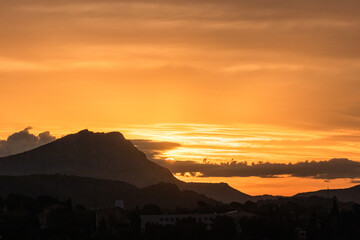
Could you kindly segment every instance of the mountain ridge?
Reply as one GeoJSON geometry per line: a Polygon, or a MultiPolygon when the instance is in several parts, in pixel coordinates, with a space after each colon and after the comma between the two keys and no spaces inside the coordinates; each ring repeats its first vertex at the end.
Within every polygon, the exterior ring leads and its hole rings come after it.
{"type": "Polygon", "coordinates": [[[0,157],[0,175],[19,176],[37,174],[55,174],[70,175],[103,179],[123,181],[141,187],[147,187],[161,182],[174,183],[182,190],[189,190],[204,194],[219,201],[226,202],[236,201],[243,202],[251,199],[251,196],[243,193],[231,187],[227,184],[219,183],[186,183],[179,180],[167,169],[147,159],[146,155],[137,148],[119,132],[101,133],[95,133],[86,129],[74,134],[70,134],[54,141],[29,151],[5,157],[0,157]]]}
{"type": "Polygon", "coordinates": [[[169,183],[160,183],[148,187],[140,188],[126,182],[85,177],[73,176],[65,176],[58,174],[52,175],[39,175],[17,176],[0,176],[0,197],[6,198],[9,194],[17,194],[24,195],[36,198],[42,196],[48,195],[63,200],[70,198],[75,205],[80,204],[90,208],[99,207],[113,207],[116,200],[123,200],[126,208],[134,208],[143,206],[147,204],[155,204],[167,209],[174,209],[178,207],[187,208],[195,208],[200,200],[210,205],[217,205],[219,202],[204,195],[191,191],[180,190],[175,184],[169,183]]]}
{"type": "Polygon", "coordinates": [[[87,130],[83,130],[75,134],[68,135],[55,141],[23,153],[0,158],[0,175],[16,175],[47,174],[60,174],[99,178],[104,179],[125,181],[141,187],[149,186],[161,182],[166,182],[175,183],[176,179],[170,171],[150,161],[146,158],[145,154],[138,150],[130,141],[126,140],[122,134],[118,132],[104,133],[94,133],[87,130]]]}
{"type": "MultiPolygon", "coordinates": [[[[93,178],[104,180],[110,180],[121,181],[135,185],[140,188],[149,187],[161,183],[169,183],[176,184],[181,191],[188,190],[203,194],[218,201],[227,203],[235,201],[239,202],[252,201],[277,198],[278,196],[262,195],[264,196],[252,196],[244,193],[233,188],[226,183],[205,183],[183,182],[174,177],[172,173],[167,169],[147,159],[146,155],[137,148],[119,132],[101,133],[95,133],[86,129],[74,134],[70,134],[64,137],[29,151],[5,157],[0,157],[0,176],[22,176],[38,174],[57,174],[93,178]]],[[[360,195],[360,187],[353,190],[347,190],[352,193],[346,193],[345,189],[334,192],[334,196],[338,193],[339,199],[350,200],[360,202],[360,196],[356,194],[358,191],[360,195]]],[[[319,191],[306,193],[300,193],[294,196],[324,195],[324,189],[319,191]]]]}
{"type": "Polygon", "coordinates": [[[293,196],[294,197],[306,197],[317,196],[327,198],[332,198],[336,197],[339,201],[347,202],[351,201],[352,202],[360,203],[360,185],[356,185],[348,188],[332,189],[324,189],[316,191],[307,192],[299,193],[293,196]]]}

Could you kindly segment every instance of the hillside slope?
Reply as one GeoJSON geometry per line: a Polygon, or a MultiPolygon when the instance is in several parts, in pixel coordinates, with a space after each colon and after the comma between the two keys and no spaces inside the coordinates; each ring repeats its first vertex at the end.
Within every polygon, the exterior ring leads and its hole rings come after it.
{"type": "Polygon", "coordinates": [[[177,181],[170,171],[150,161],[146,158],[145,154],[140,151],[129,141],[124,138],[122,134],[118,132],[104,133],[94,133],[87,130],[83,130],[76,134],[72,134],[30,151],[11,156],[0,158],[0,175],[8,175],[13,176],[37,174],[57,174],[81,176],[124,181],[141,187],[148,186],[162,182],[166,182],[173,183],[177,181]]]}
{"type": "Polygon", "coordinates": [[[74,204],[82,204],[88,207],[110,207],[114,206],[115,200],[124,200],[125,208],[131,208],[140,207],[146,204],[155,204],[168,209],[173,209],[177,207],[188,208],[192,208],[197,206],[198,201],[203,201],[210,205],[215,205],[220,203],[203,195],[190,191],[181,191],[175,184],[161,183],[141,189],[131,184],[119,181],[107,180],[83,177],[54,175],[33,175],[31,176],[0,176],[0,197],[4,198],[11,194],[18,194],[30,196],[35,198],[41,196],[47,195],[55,197],[59,199],[64,200],[71,198],[74,204]]]}
{"type": "Polygon", "coordinates": [[[296,197],[304,197],[317,196],[327,198],[331,198],[335,197],[340,201],[346,202],[350,201],[358,203],[360,203],[360,185],[357,185],[352,187],[343,189],[339,189],[319,190],[319,191],[300,193],[293,196],[296,197]]]}
{"type": "Polygon", "coordinates": [[[64,137],[53,142],[27,152],[0,158],[0,175],[7,176],[21,176],[37,174],[56,174],[122,181],[141,187],[145,187],[160,183],[160,182],[177,184],[180,189],[195,191],[201,194],[204,194],[219,201],[228,202],[235,201],[242,202],[253,199],[252,197],[237,190],[224,183],[185,183],[175,178],[169,170],[147,159],[145,154],[137,149],[132,143],[124,138],[122,134],[118,132],[104,133],[96,133],[84,130],[75,134],[71,134],[64,137]]]}

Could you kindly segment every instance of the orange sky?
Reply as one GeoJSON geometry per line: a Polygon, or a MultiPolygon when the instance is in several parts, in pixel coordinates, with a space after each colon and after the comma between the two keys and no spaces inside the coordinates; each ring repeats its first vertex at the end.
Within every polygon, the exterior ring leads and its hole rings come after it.
{"type": "MultiPolygon", "coordinates": [[[[179,160],[211,158],[220,161],[237,160],[283,162],[293,162],[307,160],[325,160],[334,157],[344,157],[360,161],[359,141],[360,123],[360,31],[359,0],[334,1],[279,1],[214,1],[171,1],[155,0],[143,1],[87,0],[83,1],[57,0],[52,1],[38,0],[5,0],[0,3],[0,140],[14,132],[33,125],[35,132],[49,130],[58,136],[86,128],[97,131],[120,130],[128,137],[178,142],[184,146],[162,154],[179,160]]],[[[276,183],[286,187],[287,181],[260,179],[270,184],[248,187],[248,192],[261,194],[275,191],[279,194],[322,187],[323,180],[316,180],[293,179],[297,188],[277,188],[276,183]]],[[[229,183],[246,192],[241,186],[245,180],[228,178],[229,183]]],[[[329,186],[351,186],[350,180],[344,179],[329,186]]]]}

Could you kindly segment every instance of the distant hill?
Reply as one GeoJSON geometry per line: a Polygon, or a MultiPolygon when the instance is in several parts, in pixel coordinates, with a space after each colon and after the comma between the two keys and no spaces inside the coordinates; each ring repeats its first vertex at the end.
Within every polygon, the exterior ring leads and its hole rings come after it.
{"type": "MultiPolygon", "coordinates": [[[[74,195],[78,199],[89,204],[97,201],[106,203],[108,195],[108,205],[115,198],[124,196],[124,193],[128,193],[128,201],[132,204],[142,203],[150,200],[161,202],[167,197],[174,197],[190,202],[192,198],[197,199],[203,194],[218,201],[229,203],[233,201],[241,202],[275,198],[279,196],[251,196],[243,193],[231,187],[225,183],[186,183],[176,179],[169,170],[151,161],[119,132],[103,133],[95,133],[87,130],[83,130],[75,134],[71,134],[55,141],[27,152],[0,158],[0,177],[0,194],[11,193],[12,189],[22,193],[40,194],[54,193],[54,197],[58,190],[65,195],[74,195]],[[51,175],[57,174],[71,176],[85,177],[85,178],[50,176],[44,177],[20,177],[34,174],[51,175]],[[76,185],[71,185],[70,179],[76,179],[76,185]],[[8,176],[19,176],[19,178],[12,178],[8,176]],[[112,189],[116,189],[114,193],[111,193],[112,189]],[[156,192],[163,196],[156,196],[156,192]],[[191,196],[195,192],[200,194],[191,196]],[[195,191],[191,193],[184,190],[195,191]],[[61,189],[55,184],[60,184],[61,189]],[[101,199],[96,198],[101,195],[101,199]],[[172,183],[169,185],[163,184],[172,183]]],[[[300,193],[294,197],[308,197],[313,195],[323,197],[331,197],[335,196],[342,201],[351,201],[360,203],[360,185],[346,189],[321,190],[316,192],[300,193]]],[[[169,206],[173,206],[172,200],[168,198],[169,206]]]]}
{"type": "Polygon", "coordinates": [[[114,206],[115,200],[124,200],[125,208],[131,208],[140,207],[146,204],[155,204],[167,209],[173,209],[177,207],[188,208],[192,208],[197,206],[198,200],[213,206],[220,203],[203,195],[192,191],[181,191],[175,184],[165,183],[161,183],[141,189],[131,184],[119,181],[107,180],[83,177],[54,175],[33,175],[31,176],[0,176],[0,196],[4,198],[11,194],[18,194],[36,197],[46,195],[52,196],[62,200],[70,198],[74,204],[82,204],[88,207],[110,207],[114,206]]]}
{"type": "Polygon", "coordinates": [[[304,197],[317,196],[327,198],[331,198],[335,197],[340,201],[346,202],[350,201],[358,203],[360,203],[360,185],[356,185],[356,186],[348,188],[343,189],[339,189],[319,190],[319,191],[300,193],[293,196],[296,197],[304,197]]]}
{"type": "Polygon", "coordinates": [[[181,190],[191,190],[206,195],[219,201],[228,202],[235,201],[242,202],[253,199],[252,197],[237,190],[224,183],[185,183],[175,178],[169,170],[147,159],[145,154],[139,150],[119,132],[103,133],[95,133],[87,130],[83,130],[75,134],[71,134],[55,141],[27,152],[0,158],[0,175],[11,176],[20,176],[36,174],[54,174],[69,175],[121,181],[136,185],[138,187],[147,187],[161,182],[177,184],[181,190]]]}
{"type": "Polygon", "coordinates": [[[229,203],[235,201],[240,202],[244,202],[250,200],[254,200],[254,197],[251,196],[241,192],[231,187],[226,183],[186,183],[182,182],[177,185],[182,189],[186,189],[201,193],[206,195],[217,200],[221,201],[225,203],[229,203]]]}

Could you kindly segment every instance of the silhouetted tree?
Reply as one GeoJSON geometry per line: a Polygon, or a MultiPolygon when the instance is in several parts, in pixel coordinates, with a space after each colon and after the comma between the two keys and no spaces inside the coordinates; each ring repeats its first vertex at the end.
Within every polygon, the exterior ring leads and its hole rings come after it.
{"type": "Polygon", "coordinates": [[[161,209],[158,205],[152,204],[146,204],[148,205],[144,205],[141,211],[141,212],[143,212],[141,213],[146,215],[146,214],[150,215],[155,214],[161,214],[163,213],[161,209]]]}
{"type": "Polygon", "coordinates": [[[252,211],[256,209],[257,205],[255,202],[251,201],[246,201],[244,204],[244,209],[249,210],[247,211],[252,211]]]}
{"type": "Polygon", "coordinates": [[[0,212],[3,211],[4,207],[5,207],[5,203],[4,199],[0,197],[0,212]]]}
{"type": "Polygon", "coordinates": [[[41,209],[38,204],[33,198],[27,196],[12,194],[10,195],[9,195],[6,202],[7,208],[10,211],[24,211],[31,214],[36,214],[40,212],[42,210],[41,209]]]}
{"type": "Polygon", "coordinates": [[[332,209],[330,213],[330,216],[334,217],[339,215],[339,213],[338,202],[336,197],[334,197],[333,200],[333,204],[332,209]]]}
{"type": "Polygon", "coordinates": [[[174,239],[183,240],[183,239],[196,240],[207,239],[207,227],[204,223],[196,221],[196,219],[194,218],[187,218],[179,220],[174,226],[173,235],[174,239]]]}
{"type": "Polygon", "coordinates": [[[237,233],[236,225],[233,219],[233,218],[225,216],[218,216],[214,219],[211,230],[211,235],[212,239],[221,239],[225,240],[236,239],[237,233]]]}

